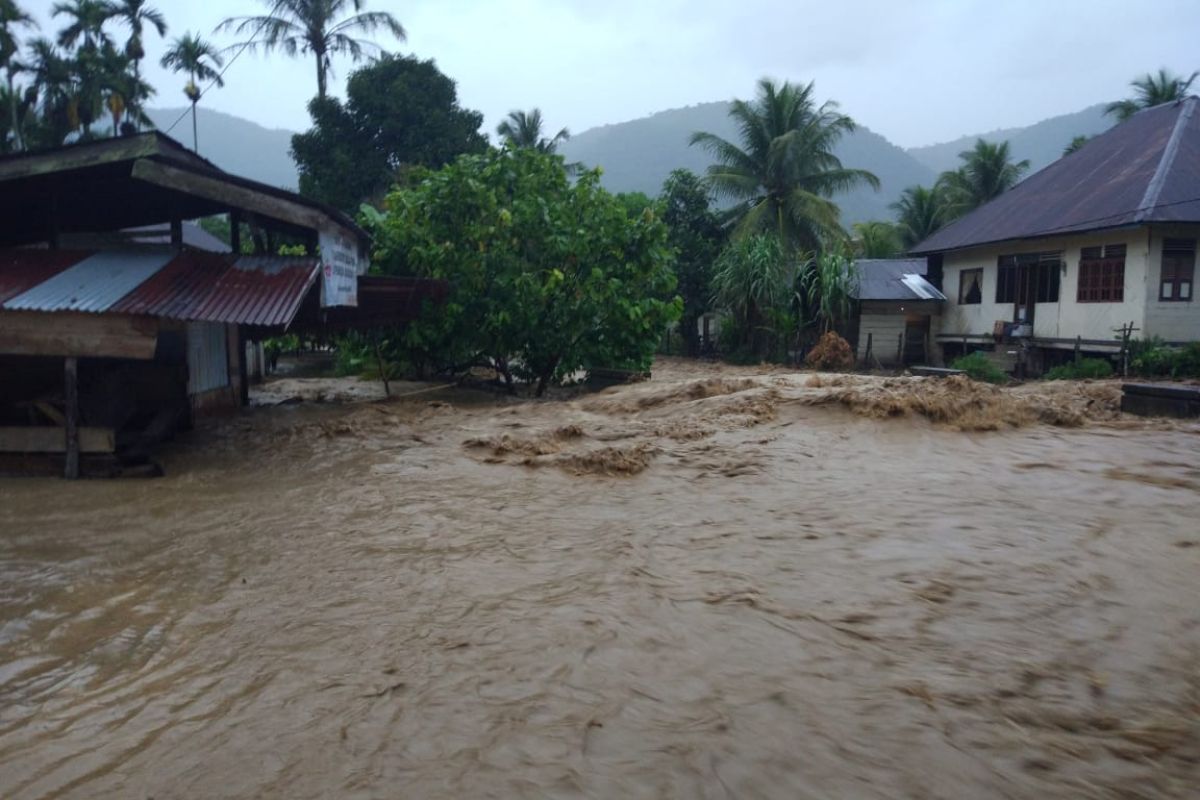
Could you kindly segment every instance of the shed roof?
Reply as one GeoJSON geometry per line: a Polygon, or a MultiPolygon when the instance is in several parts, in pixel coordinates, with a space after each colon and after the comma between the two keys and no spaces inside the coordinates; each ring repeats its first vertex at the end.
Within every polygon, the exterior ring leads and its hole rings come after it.
{"type": "Polygon", "coordinates": [[[1002,195],[943,228],[913,248],[911,254],[936,253],[1013,240],[1037,238],[1159,222],[1200,222],[1200,115],[1196,108],[1200,99],[1194,96],[1148,109],[1088,141],[1082,148],[1038,171],[1002,195]]]}
{"type": "Polygon", "coordinates": [[[175,219],[189,219],[236,210],[296,233],[327,229],[343,231],[365,247],[367,234],[341,211],[296,193],[227,173],[160,132],[73,144],[49,150],[0,155],[0,245],[15,245],[46,241],[53,236],[81,232],[105,232],[165,223],[175,219]]]}
{"type": "Polygon", "coordinates": [[[925,258],[903,258],[899,259],[864,259],[856,261],[858,273],[857,299],[877,301],[918,301],[922,300],[943,301],[947,298],[925,279],[927,263],[925,258]]]}
{"type": "Polygon", "coordinates": [[[180,253],[159,249],[104,252],[21,249],[0,252],[0,310],[13,311],[124,313],[193,321],[221,322],[270,327],[287,326],[295,316],[321,269],[316,258],[267,258],[187,251],[180,253]]]}

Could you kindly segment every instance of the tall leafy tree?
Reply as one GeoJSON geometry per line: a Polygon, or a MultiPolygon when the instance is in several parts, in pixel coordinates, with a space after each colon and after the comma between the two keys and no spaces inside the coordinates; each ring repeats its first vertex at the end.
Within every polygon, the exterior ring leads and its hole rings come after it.
{"type": "Polygon", "coordinates": [[[831,199],[835,194],[865,183],[878,188],[879,180],[869,171],[844,167],[832,150],[839,140],[857,127],[851,118],[839,112],[832,100],[817,106],[812,83],[801,85],[764,79],[759,82],[757,99],[750,101],[735,100],[729,113],[739,128],[740,145],[708,132],[693,133],[690,143],[707,149],[718,162],[708,169],[708,181],[719,196],[736,202],[732,215],[738,235],[767,231],[777,235],[787,247],[814,250],[845,239],[838,206],[831,199]]]}
{"type": "Polygon", "coordinates": [[[941,190],[937,187],[910,186],[904,189],[899,199],[890,206],[897,214],[897,224],[903,249],[909,250],[941,228],[949,219],[948,208],[941,190]]]}
{"type": "Polygon", "coordinates": [[[345,103],[333,98],[314,98],[309,107],[314,123],[310,130],[292,138],[292,153],[299,167],[301,193],[354,213],[365,200],[377,199],[408,169],[414,166],[441,167],[464,153],[479,153],[487,148],[487,140],[480,132],[482,114],[459,106],[455,82],[439,71],[432,60],[386,55],[350,75],[345,103]]]}
{"type": "Polygon", "coordinates": [[[1141,110],[1165,103],[1180,100],[1187,96],[1192,84],[1200,74],[1200,70],[1185,78],[1171,73],[1164,69],[1160,69],[1155,73],[1149,73],[1132,81],[1130,85],[1134,90],[1134,97],[1110,103],[1105,109],[1105,113],[1116,117],[1119,122],[1124,122],[1141,110]]]}
{"type": "Polygon", "coordinates": [[[416,364],[456,372],[480,362],[533,383],[538,394],[584,367],[647,368],[665,326],[678,317],[678,301],[669,295],[673,286],[666,226],[651,213],[630,220],[622,203],[599,186],[599,171],[588,172],[571,182],[559,158],[524,148],[463,156],[410,186],[398,188],[386,198],[387,213],[377,228],[376,266],[387,274],[410,274],[448,280],[450,294],[443,306],[429,309],[402,334],[409,358],[416,364]]]}
{"type": "Polygon", "coordinates": [[[225,63],[219,52],[213,45],[203,40],[198,34],[187,33],[176,39],[161,60],[161,65],[177,73],[188,73],[189,81],[184,91],[191,104],[194,139],[194,149],[198,151],[198,128],[196,116],[196,108],[203,91],[198,86],[198,81],[213,82],[219,87],[225,85],[218,69],[225,63]]]}
{"type": "MultiPolygon", "coordinates": [[[[145,55],[143,36],[147,27],[157,32],[160,37],[165,36],[168,28],[165,18],[161,12],[148,4],[148,0],[118,0],[112,4],[115,19],[129,28],[130,34],[123,51],[132,64],[132,85],[141,83],[140,64],[145,55]]],[[[142,109],[134,100],[130,105],[130,110],[139,116],[142,109]]]]}
{"type": "Polygon", "coordinates": [[[712,292],[710,284],[713,264],[719,254],[725,238],[717,215],[712,206],[713,197],[710,189],[699,176],[686,169],[677,169],[672,172],[664,183],[659,199],[662,220],[667,225],[668,243],[674,250],[678,293],[683,302],[680,323],[686,353],[692,357],[700,354],[698,320],[709,309],[712,292]]]}
{"type": "Polygon", "coordinates": [[[115,12],[114,7],[106,0],[63,0],[54,4],[51,11],[53,17],[66,16],[66,26],[59,31],[58,44],[64,48],[73,48],[77,46],[82,50],[96,51],[106,44],[112,45],[112,39],[105,30],[105,26],[112,18],[115,12]]]}
{"type": "Polygon", "coordinates": [[[312,56],[315,61],[319,99],[326,99],[328,76],[331,70],[331,60],[334,55],[347,55],[354,61],[362,60],[368,49],[377,47],[372,41],[354,37],[356,33],[387,32],[400,41],[406,40],[406,31],[390,12],[364,12],[365,0],[262,0],[270,8],[266,15],[231,18],[224,21],[217,30],[232,29],[238,35],[250,34],[251,38],[234,46],[260,47],[267,51],[281,50],[290,57],[312,56]]]}
{"type": "Polygon", "coordinates": [[[15,85],[15,76],[21,69],[21,64],[16,60],[21,47],[17,32],[18,28],[35,28],[36,24],[31,16],[16,4],[14,0],[0,0],[0,67],[4,68],[7,88],[6,96],[13,147],[18,150],[23,149],[20,108],[21,100],[15,85]]]}
{"type": "Polygon", "coordinates": [[[979,138],[972,149],[959,154],[962,164],[958,170],[945,172],[939,178],[939,186],[945,197],[949,214],[953,217],[960,216],[990,201],[1007,191],[1019,182],[1031,163],[1027,160],[1013,163],[1008,142],[991,143],[979,138]]]}
{"type": "Polygon", "coordinates": [[[567,128],[561,128],[552,138],[544,138],[543,133],[543,116],[540,109],[535,108],[528,112],[517,110],[509,112],[506,119],[497,126],[497,133],[503,142],[513,148],[531,148],[543,153],[555,153],[560,143],[569,140],[570,134],[567,128]]]}

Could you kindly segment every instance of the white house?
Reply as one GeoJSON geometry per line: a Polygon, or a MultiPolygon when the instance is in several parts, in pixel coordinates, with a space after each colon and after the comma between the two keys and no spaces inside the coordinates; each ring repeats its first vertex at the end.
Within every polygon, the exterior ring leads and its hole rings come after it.
{"type": "Polygon", "coordinates": [[[1139,338],[1156,336],[1176,344],[1200,339],[1200,308],[1194,300],[1195,260],[1200,226],[1200,102],[1195,96],[1142,111],[1020,183],[1016,187],[933,234],[910,252],[928,257],[930,279],[947,295],[935,339],[947,358],[975,349],[1009,348],[1023,343],[1033,369],[1059,360],[1078,344],[1085,351],[1108,354],[1119,349],[1118,329],[1132,323],[1139,338]]]}

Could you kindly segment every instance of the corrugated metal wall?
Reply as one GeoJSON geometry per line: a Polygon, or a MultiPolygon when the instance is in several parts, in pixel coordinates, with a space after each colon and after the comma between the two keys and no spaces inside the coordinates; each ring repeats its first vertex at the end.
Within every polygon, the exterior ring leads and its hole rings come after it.
{"type": "Polygon", "coordinates": [[[189,375],[188,394],[193,395],[229,386],[229,375],[226,325],[218,323],[191,322],[187,326],[187,355],[189,375]]]}

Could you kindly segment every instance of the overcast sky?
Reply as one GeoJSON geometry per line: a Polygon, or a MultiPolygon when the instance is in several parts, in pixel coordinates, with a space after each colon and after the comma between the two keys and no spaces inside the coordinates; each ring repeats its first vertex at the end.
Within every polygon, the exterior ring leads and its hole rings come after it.
{"type": "MultiPolygon", "coordinates": [[[[367,9],[391,11],[409,31],[406,44],[380,39],[384,47],[436,60],[441,70],[458,82],[460,103],[484,112],[488,131],[511,109],[541,107],[550,127],[569,126],[573,132],[695,103],[750,96],[760,76],[816,82],[819,97],[836,99],[851,117],[903,147],[927,144],[1002,127],[1016,126],[1125,96],[1132,77],[1163,66],[1185,75],[1200,67],[1196,44],[1200,28],[1200,0],[673,0],[366,0],[367,9]]],[[[272,127],[307,128],[306,102],[316,91],[312,60],[245,54],[226,73],[226,87],[207,94],[201,103],[272,127]]],[[[170,38],[192,29],[225,46],[238,40],[212,31],[224,17],[260,12],[262,0],[151,0],[168,17],[170,38]]],[[[147,78],[159,89],[154,106],[183,105],[182,80],[156,66],[166,45],[152,36],[147,44],[147,78]]],[[[54,0],[19,0],[51,32],[62,25],[48,16],[54,0]]],[[[341,95],[350,63],[340,59],[333,91],[341,95]]]]}

